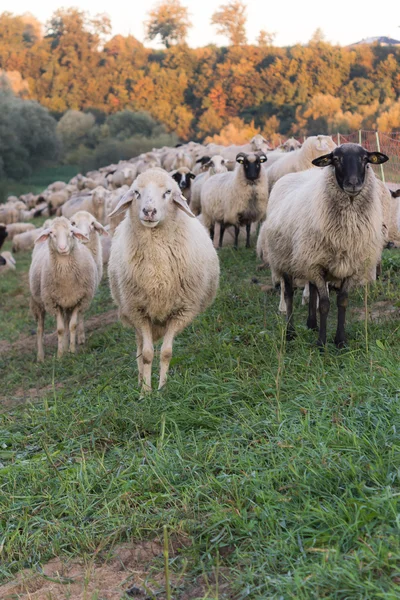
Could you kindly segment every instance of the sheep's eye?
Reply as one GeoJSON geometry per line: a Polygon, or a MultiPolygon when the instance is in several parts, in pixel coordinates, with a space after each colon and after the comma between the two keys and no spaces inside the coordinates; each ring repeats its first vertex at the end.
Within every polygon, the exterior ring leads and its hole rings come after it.
{"type": "MultiPolygon", "coordinates": [[[[221,162],[221,165],[224,165],[225,163],[225,162],[223,159],[221,162]]],[[[214,165],[213,164],[213,166],[214,166],[214,165]]]]}
{"type": "Polygon", "coordinates": [[[169,196],[171,194],[171,190],[166,190],[165,195],[165,196],[169,196]]]}
{"type": "Polygon", "coordinates": [[[140,192],[136,190],[135,189],[134,193],[137,199],[141,198],[140,197],[140,192]]]}

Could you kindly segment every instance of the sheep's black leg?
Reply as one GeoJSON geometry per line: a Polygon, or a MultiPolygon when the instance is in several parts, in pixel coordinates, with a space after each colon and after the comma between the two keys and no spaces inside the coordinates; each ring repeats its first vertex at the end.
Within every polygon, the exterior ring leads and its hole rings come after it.
{"type": "Polygon", "coordinates": [[[240,231],[240,227],[235,225],[235,234],[234,245],[234,249],[238,250],[238,240],[240,231]]]}
{"type": "Polygon", "coordinates": [[[347,344],[347,339],[345,333],[345,322],[346,310],[348,303],[348,285],[346,279],[342,283],[341,287],[337,294],[338,319],[337,324],[337,328],[335,337],[334,342],[338,348],[342,348],[347,344]]]}
{"type": "Polygon", "coordinates": [[[316,331],[318,330],[317,315],[317,306],[318,292],[316,287],[313,283],[309,282],[309,291],[310,293],[309,297],[309,301],[307,325],[308,328],[316,331]]]}
{"type": "Polygon", "coordinates": [[[210,235],[211,240],[214,241],[215,226],[216,225],[212,224],[209,229],[210,235]]]}
{"type": "Polygon", "coordinates": [[[377,281],[381,276],[382,272],[382,264],[380,259],[376,266],[376,277],[377,281]]]}
{"type": "Polygon", "coordinates": [[[319,306],[320,320],[319,335],[317,343],[318,346],[323,347],[326,345],[327,329],[327,322],[330,306],[329,294],[327,290],[326,282],[324,278],[321,278],[316,284],[318,292],[319,298],[319,306]]]}
{"type": "Polygon", "coordinates": [[[284,285],[284,295],[286,306],[287,326],[286,333],[286,337],[287,341],[294,339],[295,335],[295,330],[293,320],[293,297],[294,293],[293,284],[293,278],[286,274],[283,275],[284,285]]]}
{"type": "Polygon", "coordinates": [[[220,248],[222,248],[223,243],[223,239],[225,230],[225,225],[222,221],[220,224],[219,247],[220,248]]]}
{"type": "Polygon", "coordinates": [[[247,224],[246,225],[246,248],[250,248],[250,238],[251,224],[249,223],[247,224]]]}

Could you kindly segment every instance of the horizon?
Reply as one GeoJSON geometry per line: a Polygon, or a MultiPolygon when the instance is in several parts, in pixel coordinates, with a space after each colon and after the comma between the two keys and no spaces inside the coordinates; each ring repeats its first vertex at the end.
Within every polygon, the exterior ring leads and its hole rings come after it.
{"type": "MultiPolygon", "coordinates": [[[[363,10],[364,5],[359,2],[350,3],[340,0],[335,3],[335,12],[321,14],[321,2],[316,0],[306,0],[301,4],[292,0],[288,3],[268,6],[261,0],[247,0],[247,30],[248,44],[254,44],[261,29],[277,34],[272,45],[279,47],[292,46],[296,44],[306,44],[319,27],[322,31],[327,42],[344,46],[350,45],[367,38],[385,36],[396,39],[400,39],[400,27],[391,23],[400,22],[400,15],[389,23],[387,18],[388,10],[377,13],[363,10]],[[286,19],[289,10],[291,17],[290,22],[286,19]],[[346,15],[345,23],[342,22],[342,14],[346,15]],[[361,7],[363,18],[359,19],[361,7]]],[[[150,48],[161,48],[162,44],[158,42],[148,42],[145,38],[145,22],[149,11],[157,2],[128,7],[120,0],[114,0],[112,11],[109,3],[104,0],[94,0],[66,1],[57,6],[50,6],[47,0],[39,0],[33,9],[30,0],[14,0],[12,14],[16,16],[25,13],[30,13],[44,25],[58,8],[70,8],[74,7],[94,15],[104,13],[110,17],[112,28],[112,35],[131,35],[150,48]]],[[[224,0],[217,3],[206,0],[200,5],[194,0],[182,0],[182,4],[188,8],[193,27],[189,29],[187,40],[188,45],[194,48],[214,44],[218,46],[227,46],[226,37],[216,34],[215,27],[210,24],[212,14],[221,4],[227,4],[224,0]]],[[[389,1],[389,7],[395,8],[394,1],[389,1]]]]}

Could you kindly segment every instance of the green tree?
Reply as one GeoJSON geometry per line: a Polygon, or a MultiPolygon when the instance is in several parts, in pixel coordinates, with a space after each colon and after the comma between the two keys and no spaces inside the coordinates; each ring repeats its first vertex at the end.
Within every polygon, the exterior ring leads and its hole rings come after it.
{"type": "Polygon", "coordinates": [[[192,26],[189,20],[189,16],[188,9],[180,4],[180,0],[161,0],[149,13],[149,18],[146,24],[147,34],[147,39],[151,41],[159,36],[167,49],[174,43],[181,43],[185,41],[188,29],[192,26]]]}
{"type": "Polygon", "coordinates": [[[239,45],[246,44],[247,41],[245,27],[247,18],[246,15],[246,6],[242,0],[232,0],[227,4],[222,6],[212,15],[211,24],[216,25],[217,27],[217,33],[226,36],[232,45],[239,45]]]}

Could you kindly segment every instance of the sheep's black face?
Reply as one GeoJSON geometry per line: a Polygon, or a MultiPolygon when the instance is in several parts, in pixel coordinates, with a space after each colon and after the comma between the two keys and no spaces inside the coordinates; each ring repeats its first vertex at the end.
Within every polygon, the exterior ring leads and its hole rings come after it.
{"type": "Polygon", "coordinates": [[[312,163],[316,166],[322,167],[330,165],[334,167],[336,179],[339,187],[349,195],[354,197],[360,193],[364,185],[366,169],[369,163],[374,164],[381,164],[387,161],[388,157],[384,154],[379,152],[369,152],[364,148],[357,144],[347,143],[349,144],[343,144],[335,149],[332,153],[320,157],[313,160],[312,163]]]}
{"type": "Polygon", "coordinates": [[[172,175],[172,177],[178,184],[181,190],[184,190],[190,188],[191,182],[191,181],[195,176],[192,172],[187,173],[183,173],[177,172],[172,175]]]}
{"type": "Polygon", "coordinates": [[[262,153],[255,154],[251,154],[239,153],[236,158],[236,161],[243,166],[246,179],[250,181],[255,181],[259,178],[261,169],[261,164],[267,161],[266,155],[262,153]]]}

